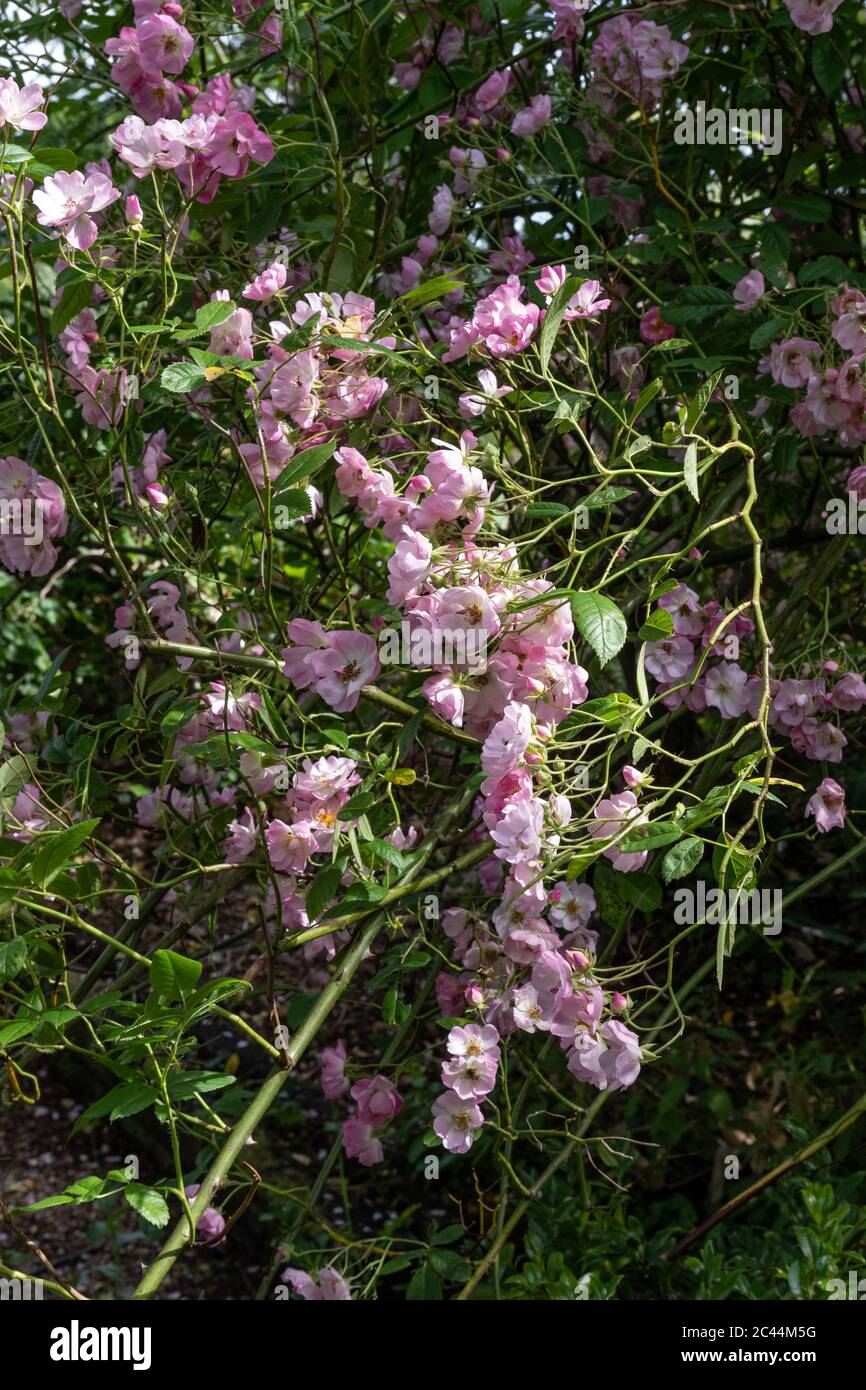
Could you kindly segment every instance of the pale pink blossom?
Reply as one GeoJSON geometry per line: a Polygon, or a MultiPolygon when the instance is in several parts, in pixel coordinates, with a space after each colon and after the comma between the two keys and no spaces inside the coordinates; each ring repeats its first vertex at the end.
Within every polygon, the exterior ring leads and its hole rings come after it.
{"type": "Polygon", "coordinates": [[[349,1082],[345,1074],[345,1066],[347,1055],[345,1044],[341,1038],[334,1047],[324,1047],[321,1054],[321,1080],[322,1088],[326,1098],[333,1100],[343,1095],[349,1089],[349,1082]]]}
{"type": "Polygon", "coordinates": [[[718,709],[723,718],[737,718],[747,710],[749,702],[747,689],[748,675],[735,663],[723,661],[706,672],[703,684],[707,705],[718,709]]]}
{"type": "Polygon", "coordinates": [[[472,1146],[474,1132],[483,1125],[483,1117],[480,1107],[471,1100],[462,1100],[452,1091],[446,1091],[433,1102],[433,1130],[442,1141],[444,1146],[449,1152],[466,1153],[472,1146]]]}
{"type": "Polygon", "coordinates": [[[523,108],[515,116],[511,124],[511,133],[519,137],[534,135],[549,122],[551,115],[551,99],[548,95],[542,94],[532,98],[529,106],[523,108]]]}
{"type": "Polygon", "coordinates": [[[286,266],[279,262],[269,266],[252,281],[245,286],[242,292],[243,297],[252,300],[267,303],[281,290],[285,287],[288,273],[286,266]]]}
{"type": "Polygon", "coordinates": [[[374,1125],[357,1117],[344,1120],[342,1131],[344,1150],[348,1158],[357,1158],[364,1167],[374,1166],[384,1161],[384,1153],[382,1144],[375,1131],[374,1125]]]}
{"type": "Polygon", "coordinates": [[[822,833],[826,833],[833,829],[844,827],[846,815],[845,792],[838,782],[831,778],[825,778],[818,787],[806,804],[804,816],[814,816],[817,829],[822,833]]]}
{"type": "Polygon", "coordinates": [[[290,1267],[283,1271],[281,1279],[306,1301],[351,1301],[350,1286],[342,1275],[328,1265],[318,1271],[318,1282],[303,1271],[290,1267]]]}
{"type": "MultiPolygon", "coordinates": [[[[641,812],[634,793],[627,790],[602,800],[594,809],[596,823],[590,827],[590,834],[597,839],[608,839],[614,836],[620,836],[627,825],[633,828],[647,820],[646,813],[641,812]]],[[[609,844],[602,853],[611,861],[614,868],[622,872],[632,872],[642,868],[647,858],[647,851],[627,852],[621,850],[617,844],[609,844]]]]}
{"type": "Polygon", "coordinates": [[[16,130],[39,131],[44,127],[47,121],[47,115],[40,109],[43,101],[43,89],[37,82],[20,88],[13,78],[0,78],[0,129],[7,125],[16,130]]]}
{"type": "Polygon", "coordinates": [[[358,1117],[363,1123],[378,1127],[393,1119],[402,1109],[404,1103],[395,1085],[386,1076],[378,1075],[374,1078],[361,1080],[353,1085],[350,1093],[358,1107],[358,1117]]]}
{"type": "Polygon", "coordinates": [[[122,195],[104,174],[98,173],[85,176],[79,172],[59,172],[45,179],[41,189],[34,190],[32,198],[38,209],[37,220],[41,226],[59,228],[68,242],[78,250],[87,250],[97,238],[98,224],[90,214],[104,210],[122,195]]]}
{"type": "Polygon", "coordinates": [[[742,312],[749,311],[758,304],[765,292],[765,280],[763,275],[758,269],[753,269],[740,279],[734,287],[732,292],[735,303],[735,309],[742,312]]]}

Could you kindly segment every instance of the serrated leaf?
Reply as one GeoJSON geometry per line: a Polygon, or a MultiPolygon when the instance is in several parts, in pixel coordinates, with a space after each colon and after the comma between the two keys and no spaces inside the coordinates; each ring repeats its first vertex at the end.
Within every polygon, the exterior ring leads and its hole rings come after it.
{"type": "Polygon", "coordinates": [[[627,637],[627,626],[626,619],[615,603],[603,595],[582,590],[573,596],[572,609],[576,626],[584,639],[592,648],[601,665],[605,665],[615,657],[622,647],[627,637]]]}
{"type": "Polygon", "coordinates": [[[187,393],[206,384],[205,369],[197,364],[189,362],[180,362],[165,367],[161,375],[160,382],[163,389],[174,394],[182,394],[187,393]]]}
{"type": "Polygon", "coordinates": [[[317,920],[326,906],[331,902],[339,888],[343,870],[337,864],[330,864],[319,870],[313,879],[307,891],[305,901],[307,914],[310,921],[317,920]]]}
{"type": "Polygon", "coordinates": [[[606,924],[615,930],[624,925],[629,915],[629,904],[623,889],[623,881],[627,875],[615,873],[606,862],[601,861],[596,864],[593,876],[593,890],[597,901],[599,913],[606,924]]]}
{"type": "Polygon", "coordinates": [[[796,195],[783,195],[774,199],[775,203],[784,211],[798,220],[809,223],[829,221],[832,211],[832,205],[828,199],[816,194],[800,194],[796,195]]]}
{"type": "Polygon", "coordinates": [[[803,286],[824,280],[835,287],[840,283],[846,280],[852,273],[849,268],[840,257],[832,255],[820,256],[800,267],[797,273],[798,285],[803,286]]]}
{"type": "Polygon", "coordinates": [[[13,937],[10,941],[0,943],[0,981],[8,981],[13,979],[27,966],[28,954],[26,941],[20,937],[13,937]]]}
{"type": "Polygon", "coordinates": [[[4,167],[12,168],[32,161],[35,157],[33,152],[25,147],[14,144],[10,144],[5,147],[2,156],[2,163],[4,167]]]}
{"type": "Polygon", "coordinates": [[[465,282],[453,279],[449,274],[442,274],[420,284],[400,297],[396,302],[408,308],[416,308],[438,300],[455,291],[464,287],[465,282]]]}
{"type": "Polygon", "coordinates": [[[685,412],[683,433],[691,434],[700,420],[722,375],[721,370],[710,375],[687,406],[685,412]]]}
{"type": "Polygon", "coordinates": [[[116,1086],[86,1109],[78,1118],[73,1127],[73,1133],[94,1119],[109,1115],[112,1121],[138,1113],[152,1105],[158,1098],[158,1093],[155,1088],[137,1081],[116,1086]]]}
{"type": "Polygon", "coordinates": [[[658,821],[639,824],[633,827],[617,844],[617,850],[627,853],[633,853],[647,851],[669,844],[681,837],[682,833],[680,826],[673,822],[658,821]]]}
{"type": "Polygon", "coordinates": [[[298,520],[312,515],[313,507],[309,494],[302,488],[288,488],[278,493],[277,497],[272,497],[272,511],[278,507],[285,510],[288,514],[287,520],[298,520]]]}
{"type": "Polygon", "coordinates": [[[332,440],[312,447],[294,456],[281,472],[274,485],[272,500],[275,504],[280,498],[280,493],[288,489],[301,480],[306,479],[318,471],[330,460],[336,448],[336,441],[332,440]]]}
{"type": "Polygon", "coordinates": [[[236,1083],[236,1078],[232,1075],[225,1073],[201,1072],[179,1074],[172,1078],[168,1084],[169,1095],[173,1099],[187,1099],[192,1097],[197,1093],[205,1093],[225,1088],[236,1083]]]}
{"type": "Polygon", "coordinates": [[[783,318],[775,318],[760,325],[755,329],[750,338],[750,347],[757,349],[767,346],[776,339],[785,335],[788,327],[788,320],[783,318]]]}
{"type": "Polygon", "coordinates": [[[662,886],[652,874],[642,871],[633,871],[626,874],[621,874],[618,879],[619,887],[622,894],[629,903],[643,913],[648,914],[658,909],[662,901],[662,886]]]}
{"type": "Polygon", "coordinates": [[[438,1276],[428,1263],[416,1271],[409,1283],[406,1293],[406,1301],[441,1301],[443,1297],[442,1283],[438,1276]]]}
{"type": "Polygon", "coordinates": [[[838,47],[833,35],[828,33],[816,35],[811,45],[812,68],[818,84],[825,95],[832,96],[840,87],[844,79],[846,67],[844,57],[838,47]]]}
{"type": "Polygon", "coordinates": [[[688,875],[700,862],[703,856],[704,843],[696,837],[687,837],[675,844],[666,852],[661,865],[661,872],[663,880],[668,883],[688,875]]]}
{"type": "Polygon", "coordinates": [[[542,370],[547,376],[550,357],[568,304],[586,277],[580,276],[573,276],[568,278],[552,297],[539,335],[539,353],[542,370]]]}
{"type": "Polygon", "coordinates": [[[181,704],[172,707],[162,718],[160,722],[160,731],[166,739],[170,738],[189,722],[192,717],[196,714],[200,707],[198,702],[192,701],[186,701],[181,704]]]}
{"type": "Polygon", "coordinates": [[[34,885],[45,888],[61,870],[69,864],[83,844],[100,824],[99,818],[81,822],[55,834],[44,842],[40,836],[40,846],[31,863],[30,872],[34,885]]]}
{"type": "Polygon", "coordinates": [[[230,318],[235,311],[236,307],[232,301],[211,301],[200,308],[196,313],[194,327],[176,330],[171,336],[178,342],[185,342],[204,335],[230,318]]]}
{"type": "Polygon", "coordinates": [[[136,1183],[130,1183],[124,1190],[124,1198],[131,1207],[150,1224],[158,1228],[163,1228],[168,1222],[170,1213],[168,1205],[164,1197],[155,1189],[136,1183]]]}
{"type": "Polygon", "coordinates": [[[655,378],[643,387],[639,394],[632,410],[631,419],[635,420],[660,392],[663,384],[660,378],[655,378]]]}
{"type": "Polygon", "coordinates": [[[92,289],[91,280],[84,279],[68,285],[63,290],[61,298],[53,312],[50,325],[52,336],[57,337],[80,312],[90,304],[92,289]]]}
{"type": "Polygon", "coordinates": [[[658,608],[651,611],[646,621],[639,630],[638,636],[641,641],[652,642],[658,641],[670,636],[673,631],[673,619],[669,611],[663,608],[658,608]]]}
{"type": "Polygon", "coordinates": [[[166,999],[173,1000],[182,999],[194,989],[202,972],[202,962],[192,960],[167,949],[160,949],[154,952],[149,972],[150,983],[156,993],[166,999]]]}
{"type": "Polygon", "coordinates": [[[29,1034],[41,1025],[41,1015],[35,1015],[30,1018],[16,1019],[0,1028],[0,1047],[6,1047],[10,1044],[29,1034]]]}

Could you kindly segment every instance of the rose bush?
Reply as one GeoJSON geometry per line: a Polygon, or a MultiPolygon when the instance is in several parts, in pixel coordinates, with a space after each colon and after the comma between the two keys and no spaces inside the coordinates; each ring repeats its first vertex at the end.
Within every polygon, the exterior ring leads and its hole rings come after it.
{"type": "MultiPolygon", "coordinates": [[[[21,1118],[71,1059],[84,1068],[74,1132],[138,1120],[164,1165],[90,1173],[51,1198],[65,1204],[126,1198],[153,1238],[139,1296],[156,1294],[176,1260],[224,1255],[258,1217],[259,1297],[289,1288],[304,1299],[587,1296],[561,1289],[594,1267],[545,1265],[544,1221],[521,1243],[534,1199],[616,1203],[678,1082],[691,1042],[733,995],[748,1015],[774,991],[809,999],[816,944],[795,905],[857,873],[865,690],[860,507],[866,500],[866,288],[857,187],[864,171],[863,36],[854,4],[601,6],[573,0],[399,7],[63,1],[57,12],[17,5],[0,92],[3,350],[0,583],[8,676],[3,699],[0,1036],[9,1106],[21,1118]],[[279,1142],[295,1125],[309,1149],[286,1192],[279,1142]],[[674,916],[676,892],[701,884],[710,909],[674,916]],[[358,1190],[379,1216],[353,1219],[347,1195],[358,1190]]],[[[656,1213],[658,1230],[684,1235],[702,1212],[701,1199],[656,1213]]],[[[857,1100],[842,1086],[831,1110],[797,1100],[816,1133],[857,1100]]],[[[822,1093],[822,1065],[811,1055],[799,1071],[806,1093],[822,1093]]],[[[593,1277],[610,1294],[622,1276],[608,1253],[593,1277]]],[[[714,1117],[738,1152],[729,1091],[714,1117]]],[[[39,1200],[10,1210],[16,1233],[43,1207],[39,1200]]],[[[714,1046],[738,1031],[722,1011],[714,1046]]]]}

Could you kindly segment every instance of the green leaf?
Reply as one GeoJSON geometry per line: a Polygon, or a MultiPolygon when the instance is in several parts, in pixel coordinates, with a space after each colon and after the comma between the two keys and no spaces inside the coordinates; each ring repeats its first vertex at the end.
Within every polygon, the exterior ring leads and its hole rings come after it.
{"type": "Polygon", "coordinates": [[[177,394],[187,393],[206,384],[205,370],[193,362],[180,362],[166,366],[161,374],[160,383],[163,389],[169,392],[177,394]]]}
{"type": "Polygon", "coordinates": [[[709,376],[685,409],[683,429],[684,434],[691,434],[700,420],[723,373],[718,371],[709,376]]]}
{"type": "Polygon", "coordinates": [[[420,284],[399,298],[396,303],[401,304],[408,308],[416,308],[441,299],[454,291],[463,287],[465,282],[453,279],[449,274],[442,274],[420,284]]]}
{"type": "Polygon", "coordinates": [[[194,989],[202,972],[201,962],[191,960],[170,950],[160,949],[154,952],[149,973],[150,983],[155,992],[167,1000],[179,1000],[194,989]]]}
{"type": "Polygon", "coordinates": [[[660,378],[656,378],[643,387],[632,409],[631,418],[633,420],[637,419],[642,412],[660,392],[663,384],[660,378]]]}
{"type": "Polygon", "coordinates": [[[368,908],[372,908],[385,897],[388,890],[383,886],[367,880],[362,880],[353,884],[335,905],[329,908],[323,915],[322,921],[326,921],[368,908]]]}
{"type": "Polygon", "coordinates": [[[191,328],[178,330],[171,335],[176,341],[185,342],[205,334],[215,327],[229,319],[235,311],[236,307],[233,302],[220,300],[207,303],[198,310],[195,316],[195,326],[191,328]]]}
{"type": "Polygon", "coordinates": [[[92,1120],[110,1114],[111,1121],[133,1115],[153,1105],[160,1096],[154,1087],[136,1081],[116,1086],[85,1110],[78,1118],[73,1127],[73,1134],[92,1120]]]}
{"type": "Polygon", "coordinates": [[[16,755],[0,766],[0,803],[6,810],[12,804],[29,780],[29,773],[27,765],[23,757],[16,755]]]}
{"type": "Polygon", "coordinates": [[[381,1007],[382,1018],[387,1027],[391,1027],[395,1024],[397,1016],[398,997],[397,986],[392,986],[385,994],[381,1007]]]}
{"type": "Polygon", "coordinates": [[[832,212],[832,205],[829,200],[819,195],[811,194],[785,195],[775,198],[774,202],[792,217],[807,223],[824,222],[829,220],[832,212]]]}
{"type": "Polygon", "coordinates": [[[322,444],[316,445],[294,456],[281,472],[275,484],[272,495],[272,501],[276,503],[280,498],[281,492],[291,487],[302,479],[306,479],[321,469],[331,458],[336,448],[336,441],[329,441],[322,444]]]}
{"type": "Polygon", "coordinates": [[[412,862],[411,856],[404,853],[388,842],[377,838],[362,843],[365,854],[369,854],[372,859],[385,863],[399,870],[403,870],[412,862]]]}
{"type": "Polygon", "coordinates": [[[236,1082],[236,1078],[232,1074],[208,1072],[188,1072],[174,1076],[168,1083],[169,1096],[173,1099],[189,1099],[197,1093],[205,1093],[226,1088],[236,1082]]]}
{"type": "Polygon", "coordinates": [[[287,520],[298,520],[302,518],[312,516],[313,506],[309,495],[304,488],[288,488],[272,498],[272,512],[278,507],[288,512],[287,520]]]}
{"type": "Polygon", "coordinates": [[[571,509],[562,503],[552,502],[531,502],[525,506],[525,515],[530,518],[555,518],[571,514],[571,509]]]}
{"type": "Polygon", "coordinates": [[[668,610],[663,608],[656,608],[649,613],[646,621],[639,630],[638,636],[641,641],[653,642],[661,640],[671,635],[673,631],[673,621],[672,616],[668,610]]]}
{"type": "Polygon", "coordinates": [[[379,796],[368,791],[361,791],[352,796],[339,810],[338,814],[341,821],[348,821],[372,809],[379,802],[379,796]]]}
{"type": "Polygon", "coordinates": [[[8,981],[13,979],[26,967],[28,960],[28,952],[25,940],[20,937],[13,937],[9,942],[0,943],[0,981],[8,981]]]}
{"type": "Polygon", "coordinates": [[[0,1047],[5,1047],[36,1030],[41,1025],[41,1016],[37,1014],[28,1018],[16,1019],[0,1028],[0,1047]]]}
{"type": "Polygon", "coordinates": [[[754,349],[760,349],[768,345],[776,339],[784,336],[787,331],[789,320],[777,317],[762,324],[754,330],[750,338],[750,347],[754,349]]]}
{"type": "Polygon", "coordinates": [[[438,1276],[428,1263],[416,1271],[409,1283],[406,1293],[406,1301],[441,1301],[443,1297],[442,1283],[438,1276]]]}
{"type": "Polygon", "coordinates": [[[552,297],[539,336],[539,353],[542,370],[547,376],[550,357],[568,304],[586,277],[582,276],[573,276],[568,278],[552,297]]]}
{"type": "Polygon", "coordinates": [[[160,731],[168,740],[190,721],[200,708],[199,702],[188,700],[178,705],[174,705],[162,718],[160,722],[160,731]]]}
{"type": "Polygon", "coordinates": [[[661,865],[662,878],[668,883],[688,875],[700,862],[703,856],[704,843],[696,837],[686,837],[675,844],[666,852],[661,865]]]}
{"type": "Polygon", "coordinates": [[[164,1197],[155,1189],[146,1187],[138,1183],[130,1183],[124,1190],[124,1198],[130,1206],[149,1223],[157,1228],[161,1228],[167,1225],[170,1213],[168,1205],[164,1197]]]}
{"type": "Polygon", "coordinates": [[[760,234],[760,254],[758,265],[779,288],[783,288],[786,278],[786,266],[791,253],[791,238],[778,222],[769,222],[763,228],[760,234]]]}
{"type": "Polygon", "coordinates": [[[580,505],[590,510],[615,505],[615,503],[633,494],[633,490],[628,488],[604,486],[596,492],[583,499],[580,505]]]}
{"type": "Polygon", "coordinates": [[[682,828],[674,822],[657,821],[635,825],[617,844],[617,849],[626,853],[633,853],[651,850],[673,842],[682,836],[682,828]]]}
{"type": "Polygon", "coordinates": [[[811,46],[812,69],[819,86],[826,96],[832,96],[841,85],[844,78],[846,67],[844,58],[831,33],[820,34],[813,39],[811,46]]]}
{"type": "Polygon", "coordinates": [[[592,648],[602,666],[612,660],[622,648],[627,636],[627,626],[625,618],[615,603],[603,595],[582,590],[573,596],[572,609],[576,626],[584,639],[592,648]]]}
{"type": "Polygon", "coordinates": [[[674,337],[652,345],[649,351],[673,352],[684,348],[688,348],[692,346],[690,340],[683,338],[674,337]]]}
{"type": "Polygon", "coordinates": [[[830,255],[823,255],[801,266],[797,273],[797,281],[799,286],[805,286],[819,281],[827,282],[835,288],[838,284],[850,277],[851,272],[848,266],[838,256],[830,255]]]}
{"type": "Polygon", "coordinates": [[[52,336],[57,337],[80,312],[90,304],[92,289],[92,282],[86,278],[65,286],[60,300],[53,312],[50,327],[52,336]]]}
{"type": "Polygon", "coordinates": [[[440,1246],[450,1244],[459,1239],[465,1234],[463,1226],[456,1224],[452,1224],[436,1232],[430,1238],[430,1243],[435,1246],[440,1246]]]}
{"type": "Polygon", "coordinates": [[[40,846],[31,862],[30,871],[34,884],[39,887],[46,887],[59,872],[70,863],[84,842],[89,838],[100,823],[99,818],[80,822],[58,833],[54,834],[46,841],[40,836],[40,846]]]}
{"type": "Polygon", "coordinates": [[[629,903],[626,897],[623,886],[626,875],[615,873],[605,861],[601,860],[596,865],[593,876],[593,888],[598,904],[598,909],[604,922],[610,927],[615,930],[624,925],[629,915],[629,903]]]}
{"type": "Polygon", "coordinates": [[[24,147],[15,144],[11,144],[6,146],[3,152],[2,161],[3,167],[12,168],[32,161],[35,157],[32,151],[24,147]]]}
{"type": "Polygon", "coordinates": [[[38,164],[46,167],[53,172],[60,170],[67,172],[75,171],[77,164],[77,156],[71,149],[63,147],[40,146],[34,152],[38,164]]]}
{"type": "Polygon", "coordinates": [[[642,871],[634,871],[617,876],[621,893],[630,904],[647,915],[662,906],[662,886],[652,874],[642,871]]]}
{"type": "Polygon", "coordinates": [[[307,891],[305,901],[308,916],[311,922],[316,920],[328,903],[332,901],[339,887],[342,876],[342,870],[337,864],[329,864],[317,872],[307,891]]]}

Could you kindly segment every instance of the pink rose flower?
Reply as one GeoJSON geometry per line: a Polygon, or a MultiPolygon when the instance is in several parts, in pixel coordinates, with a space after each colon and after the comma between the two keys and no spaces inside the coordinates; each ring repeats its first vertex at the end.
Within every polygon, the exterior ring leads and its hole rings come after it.
{"type": "Polygon", "coordinates": [[[38,209],[37,220],[41,226],[60,228],[67,241],[78,250],[87,250],[97,238],[98,224],[89,214],[103,210],[119,198],[121,194],[104,174],[96,173],[85,176],[79,172],[59,172],[45,179],[42,188],[33,191],[32,198],[38,209]]]}
{"type": "Polygon", "coordinates": [[[846,813],[844,789],[833,778],[825,778],[806,804],[804,816],[814,816],[817,828],[822,834],[836,828],[844,828],[846,813]]]}
{"type": "Polygon", "coordinates": [[[450,1152],[466,1153],[473,1146],[473,1133],[483,1125],[483,1117],[480,1107],[472,1100],[463,1100],[452,1091],[445,1091],[433,1104],[433,1129],[437,1136],[442,1139],[444,1147],[450,1152]]]}

